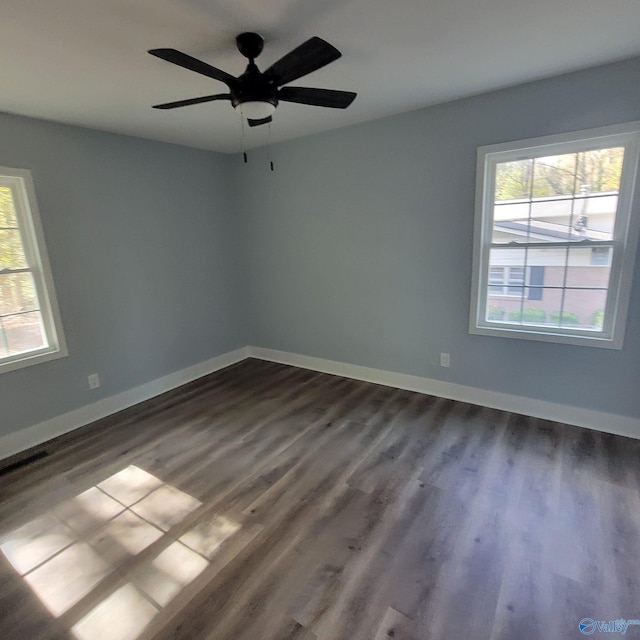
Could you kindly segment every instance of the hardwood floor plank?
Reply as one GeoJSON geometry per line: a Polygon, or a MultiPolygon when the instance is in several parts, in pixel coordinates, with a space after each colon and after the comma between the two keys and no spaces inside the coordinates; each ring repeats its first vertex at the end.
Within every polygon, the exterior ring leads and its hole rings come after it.
{"type": "Polygon", "coordinates": [[[386,613],[375,637],[373,640],[419,640],[415,623],[410,619],[394,609],[390,607],[386,613]]]}
{"type": "Polygon", "coordinates": [[[0,487],[0,637],[4,640],[180,640],[440,640],[471,637],[478,640],[563,640],[578,636],[580,619],[608,620],[638,618],[640,546],[640,441],[258,360],[246,360],[34,449],[49,454],[22,469],[7,472],[0,487]]]}

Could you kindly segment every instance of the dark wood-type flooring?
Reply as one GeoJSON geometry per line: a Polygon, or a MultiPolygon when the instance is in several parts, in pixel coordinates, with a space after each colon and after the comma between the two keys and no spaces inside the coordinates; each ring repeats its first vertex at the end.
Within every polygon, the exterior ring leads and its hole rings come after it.
{"type": "MultiPolygon", "coordinates": [[[[45,445],[48,456],[0,476],[0,636],[1,640],[77,638],[83,640],[183,639],[188,640],[476,640],[581,638],[578,621],[640,618],[640,474],[638,441],[491,409],[256,360],[248,360],[45,445]]],[[[640,627],[630,627],[626,637],[640,637],[640,627]]]]}

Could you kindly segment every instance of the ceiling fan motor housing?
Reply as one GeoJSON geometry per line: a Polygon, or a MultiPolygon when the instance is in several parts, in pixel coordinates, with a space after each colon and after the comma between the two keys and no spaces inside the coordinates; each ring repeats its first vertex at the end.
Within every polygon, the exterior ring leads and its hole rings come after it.
{"type": "Polygon", "coordinates": [[[245,71],[233,84],[230,88],[232,105],[236,107],[240,104],[247,102],[267,102],[271,104],[275,107],[278,103],[278,88],[274,81],[269,79],[263,74],[259,70],[254,62],[250,62],[245,71]]]}

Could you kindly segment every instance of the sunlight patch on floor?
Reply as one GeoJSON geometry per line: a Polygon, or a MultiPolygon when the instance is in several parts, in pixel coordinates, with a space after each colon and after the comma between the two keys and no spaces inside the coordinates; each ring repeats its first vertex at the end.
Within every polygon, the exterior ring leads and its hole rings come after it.
{"type": "Polygon", "coordinates": [[[131,465],[96,486],[97,487],[127,507],[139,501],[155,489],[159,487],[163,484],[160,480],[151,474],[133,465],[131,465]]]}
{"type": "Polygon", "coordinates": [[[124,511],[124,505],[112,498],[96,487],[91,488],[80,494],[70,502],[76,504],[78,509],[100,521],[105,521],[124,511]]]}
{"type": "Polygon", "coordinates": [[[201,505],[198,500],[171,486],[164,485],[154,491],[130,508],[137,514],[166,531],[176,524],[184,520],[187,515],[201,505]]]}
{"type": "Polygon", "coordinates": [[[50,612],[57,617],[66,613],[74,636],[79,640],[135,640],[154,617],[205,570],[224,542],[240,529],[240,525],[219,514],[209,515],[177,540],[166,534],[203,504],[197,499],[133,465],[69,500],[56,506],[49,512],[0,538],[0,548],[8,560],[50,612]],[[72,607],[86,597],[91,597],[76,610],[84,612],[102,594],[95,588],[117,568],[124,569],[125,586],[104,586],[105,596],[80,620],[72,607]],[[158,551],[127,572],[127,561],[132,560],[153,544],[157,544],[158,551]]]}
{"type": "Polygon", "coordinates": [[[174,542],[147,565],[142,566],[133,576],[134,583],[138,586],[156,602],[161,606],[165,606],[187,585],[191,582],[208,566],[208,562],[202,557],[178,542],[174,542]]]}
{"type": "Polygon", "coordinates": [[[104,557],[114,564],[118,564],[129,556],[135,556],[165,534],[161,531],[130,511],[125,511],[110,522],[99,532],[89,540],[90,544],[104,557]]]}
{"type": "Polygon", "coordinates": [[[78,543],[69,547],[25,576],[26,581],[53,615],[59,616],[91,591],[101,579],[111,572],[111,568],[88,544],[78,543]]]}
{"type": "Polygon", "coordinates": [[[0,547],[8,560],[21,576],[50,558],[56,553],[75,542],[76,538],[74,532],[50,515],[45,515],[15,530],[0,547]]]}
{"type": "Polygon", "coordinates": [[[223,542],[234,534],[240,527],[240,525],[222,516],[214,515],[209,519],[199,523],[192,529],[180,538],[179,540],[195,551],[210,559],[215,555],[223,542]]]}
{"type": "Polygon", "coordinates": [[[145,597],[141,592],[132,585],[127,584],[113,593],[71,628],[74,635],[78,640],[135,640],[159,611],[145,597]]]}

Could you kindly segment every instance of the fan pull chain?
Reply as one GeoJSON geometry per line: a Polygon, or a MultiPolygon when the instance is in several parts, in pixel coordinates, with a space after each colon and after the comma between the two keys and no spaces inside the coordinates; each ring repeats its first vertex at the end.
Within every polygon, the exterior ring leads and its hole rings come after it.
{"type": "Polygon", "coordinates": [[[244,163],[247,164],[248,162],[248,157],[244,147],[245,131],[244,118],[241,114],[240,119],[241,117],[241,150],[243,157],[244,163]]]}
{"type": "Polygon", "coordinates": [[[268,125],[267,149],[270,168],[270,169],[273,173],[274,170],[274,164],[271,155],[271,139],[272,129],[271,122],[269,122],[268,125]]]}

